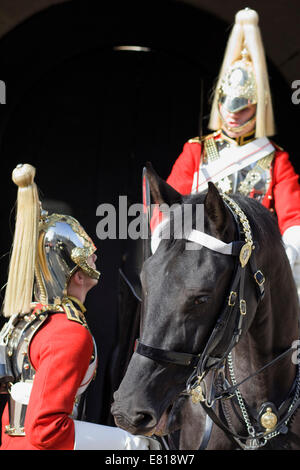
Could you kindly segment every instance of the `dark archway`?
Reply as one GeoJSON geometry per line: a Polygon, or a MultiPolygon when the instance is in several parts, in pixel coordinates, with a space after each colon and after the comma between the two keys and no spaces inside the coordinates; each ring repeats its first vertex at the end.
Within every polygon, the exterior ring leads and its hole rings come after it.
{"type": "MultiPolygon", "coordinates": [[[[11,171],[18,162],[31,162],[37,169],[37,182],[43,198],[64,201],[94,239],[98,249],[98,264],[103,276],[99,286],[90,293],[87,303],[89,323],[100,351],[99,371],[88,397],[88,420],[105,424],[109,422],[110,382],[110,370],[112,354],[118,338],[118,302],[119,268],[127,258],[131,259],[132,243],[126,240],[98,240],[96,236],[96,207],[102,203],[112,203],[118,208],[118,195],[127,195],[128,204],[141,201],[141,174],[144,163],[149,159],[163,178],[167,176],[186,139],[199,134],[200,84],[204,79],[204,115],[208,114],[207,98],[219,69],[228,35],[228,25],[206,12],[173,1],[129,2],[100,2],[76,1],[54,6],[32,17],[5,36],[0,43],[0,63],[7,90],[7,104],[0,109],[0,144],[2,177],[1,196],[2,254],[9,250],[11,239],[8,223],[16,192],[10,179],[11,171]],[[137,52],[115,50],[119,45],[136,45],[148,49],[137,52]]],[[[293,120],[288,128],[281,112],[284,107],[290,114],[295,111],[290,104],[290,91],[278,72],[270,64],[276,109],[280,109],[278,126],[282,131],[279,142],[293,149],[297,145],[290,139],[293,120]]],[[[1,286],[5,283],[8,256],[1,261],[1,286]]],[[[134,282],[136,274],[133,263],[127,261],[127,269],[134,282]]]]}

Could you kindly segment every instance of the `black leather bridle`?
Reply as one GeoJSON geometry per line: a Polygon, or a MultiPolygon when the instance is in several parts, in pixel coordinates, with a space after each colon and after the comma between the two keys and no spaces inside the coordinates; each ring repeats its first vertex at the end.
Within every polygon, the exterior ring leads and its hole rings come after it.
{"type": "MultiPolygon", "coordinates": [[[[246,244],[245,226],[241,221],[239,212],[232,209],[231,205],[224,200],[225,204],[233,216],[237,231],[237,241],[232,242],[232,255],[236,258],[232,281],[225,303],[216,323],[204,348],[199,354],[172,351],[149,346],[136,339],[135,352],[156,362],[188,367],[192,372],[186,384],[186,390],[181,393],[193,396],[193,391],[200,389],[199,400],[207,414],[205,433],[200,448],[206,448],[210,435],[212,422],[216,423],[234,443],[245,441],[250,437],[237,435],[227,426],[226,419],[222,421],[213,408],[216,402],[225,398],[232,398],[241,384],[250,379],[286,356],[293,350],[293,346],[279,355],[260,369],[247,377],[239,383],[230,386],[225,377],[225,363],[229,354],[240,339],[243,329],[243,322],[246,312],[246,302],[244,298],[245,276],[246,270],[249,269],[255,285],[257,297],[257,306],[264,296],[264,285],[265,279],[263,273],[257,269],[255,255],[259,248],[257,243],[253,244],[250,256],[245,265],[241,262],[241,254],[246,244]],[[212,369],[216,377],[222,375],[222,390],[217,392],[212,385],[213,393],[210,393],[210,403],[206,395],[206,384],[202,389],[202,382],[205,376],[212,369]],[[234,317],[232,336],[228,344],[222,343],[228,323],[234,317]],[[217,357],[213,354],[217,347],[219,351],[217,357]]],[[[276,429],[280,429],[293,414],[300,404],[300,399],[296,396],[288,411],[282,414],[276,429]]],[[[300,379],[297,373],[289,397],[282,403],[286,404],[291,398],[300,379]]],[[[261,431],[257,436],[264,436],[261,431]]]]}
{"type": "Polygon", "coordinates": [[[157,348],[143,343],[137,338],[135,352],[154,361],[159,362],[188,367],[194,370],[187,383],[187,387],[192,382],[194,377],[201,376],[207,371],[220,365],[239,340],[242,333],[242,327],[243,319],[246,313],[246,302],[244,298],[245,271],[249,265],[257,290],[258,302],[264,297],[264,277],[261,271],[256,268],[255,256],[254,251],[251,255],[247,264],[243,267],[240,262],[240,257],[241,251],[245,244],[243,237],[242,227],[236,214],[224,200],[227,207],[234,217],[235,223],[237,230],[238,240],[232,243],[232,254],[236,259],[233,278],[225,304],[209,338],[203,351],[196,355],[188,353],[173,351],[157,348]],[[217,357],[213,356],[213,352],[220,344],[230,318],[235,315],[234,329],[232,333],[231,341],[217,357]]]}

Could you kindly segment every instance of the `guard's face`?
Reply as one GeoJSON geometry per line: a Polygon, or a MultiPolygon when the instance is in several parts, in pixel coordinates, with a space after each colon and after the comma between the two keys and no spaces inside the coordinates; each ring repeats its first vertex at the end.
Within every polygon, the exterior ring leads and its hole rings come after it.
{"type": "Polygon", "coordinates": [[[256,112],[256,104],[252,104],[246,107],[239,111],[235,112],[231,112],[224,107],[221,103],[219,106],[220,113],[222,117],[224,130],[230,137],[235,138],[250,132],[254,129],[255,125],[255,119],[254,119],[256,112]]]}
{"type": "Polygon", "coordinates": [[[87,260],[87,264],[93,268],[93,269],[97,269],[96,266],[97,255],[94,253],[88,257],[87,260]]]}
{"type": "MultiPolygon", "coordinates": [[[[86,292],[87,292],[91,289],[98,284],[98,279],[93,278],[89,276],[88,275],[87,273],[83,272],[85,279],[85,284],[86,292]]],[[[96,270],[97,269],[96,266],[97,255],[94,253],[87,258],[87,264],[91,267],[96,270]]]]}
{"type": "MultiPolygon", "coordinates": [[[[93,268],[95,270],[97,270],[96,264],[97,256],[94,252],[93,254],[88,257],[87,260],[87,264],[93,268]]],[[[98,279],[96,279],[89,277],[88,281],[91,287],[89,288],[91,288],[98,284],[98,279]]]]}

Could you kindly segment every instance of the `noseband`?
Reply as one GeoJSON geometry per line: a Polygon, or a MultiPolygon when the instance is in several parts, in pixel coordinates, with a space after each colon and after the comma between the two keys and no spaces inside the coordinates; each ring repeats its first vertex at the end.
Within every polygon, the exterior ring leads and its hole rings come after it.
{"type": "Polygon", "coordinates": [[[262,299],[264,294],[264,277],[261,271],[256,269],[255,257],[253,251],[255,247],[252,239],[252,235],[250,225],[246,216],[237,203],[226,195],[222,196],[227,207],[233,215],[237,227],[238,240],[227,244],[211,236],[193,229],[187,241],[198,243],[214,251],[227,255],[234,256],[236,259],[233,278],[225,304],[203,351],[196,355],[192,354],[161,349],[146,345],[137,340],[135,352],[156,361],[194,368],[194,371],[187,383],[187,391],[195,377],[201,377],[212,368],[218,367],[223,361],[239,340],[242,333],[242,324],[247,310],[246,301],[244,297],[245,271],[248,265],[248,261],[257,289],[258,295],[258,301],[262,299]],[[229,320],[235,314],[235,325],[230,343],[223,349],[225,350],[215,358],[212,353],[221,342],[225,332],[229,320]]]}

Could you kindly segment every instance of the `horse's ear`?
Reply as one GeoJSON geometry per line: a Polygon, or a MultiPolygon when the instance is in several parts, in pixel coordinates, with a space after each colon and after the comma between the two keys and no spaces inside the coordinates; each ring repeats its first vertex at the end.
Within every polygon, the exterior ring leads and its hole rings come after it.
{"type": "Polygon", "coordinates": [[[208,185],[208,191],[204,201],[204,205],[206,213],[208,217],[213,223],[218,233],[222,235],[228,227],[230,220],[230,215],[228,210],[225,205],[223,200],[216,187],[213,183],[209,182],[208,185]]]}
{"type": "Polygon", "coordinates": [[[173,204],[181,202],[182,195],[173,188],[161,178],[157,174],[153,168],[151,162],[146,162],[147,175],[148,179],[152,196],[155,204],[167,204],[170,206],[173,204]]]}

